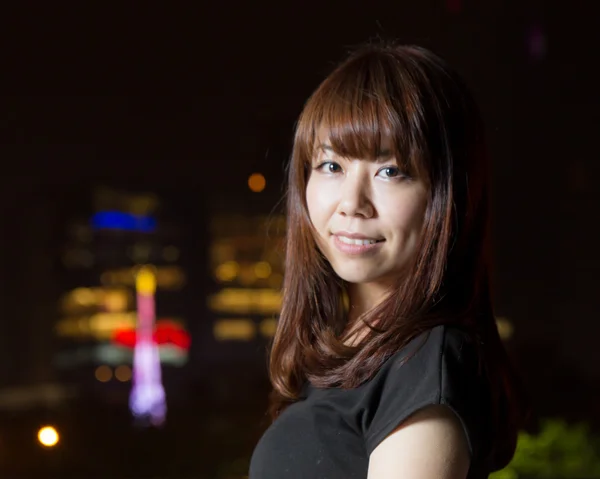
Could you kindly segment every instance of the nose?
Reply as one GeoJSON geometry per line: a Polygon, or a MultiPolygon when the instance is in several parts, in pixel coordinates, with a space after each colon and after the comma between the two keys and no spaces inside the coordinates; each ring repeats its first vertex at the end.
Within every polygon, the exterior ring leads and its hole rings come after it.
{"type": "Polygon", "coordinates": [[[366,218],[370,218],[374,215],[375,211],[374,207],[370,198],[370,185],[368,179],[363,177],[363,175],[350,175],[346,175],[341,191],[340,201],[338,207],[338,214],[351,217],[358,216],[366,218]]]}

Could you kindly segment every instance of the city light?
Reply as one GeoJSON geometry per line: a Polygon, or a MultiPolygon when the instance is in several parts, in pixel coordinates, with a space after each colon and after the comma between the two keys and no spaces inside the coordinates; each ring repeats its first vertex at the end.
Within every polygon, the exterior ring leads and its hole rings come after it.
{"type": "Polygon", "coordinates": [[[136,215],[118,211],[103,211],[95,214],[92,219],[92,227],[97,230],[101,230],[106,229],[111,230],[134,231],[149,233],[155,231],[157,222],[155,218],[148,216],[136,215]]]}
{"type": "MultiPolygon", "coordinates": [[[[161,320],[157,322],[152,335],[153,342],[158,345],[172,345],[187,351],[190,348],[191,338],[189,334],[178,321],[166,320],[161,320]]],[[[134,326],[115,331],[111,339],[114,344],[134,348],[137,342],[137,334],[134,326]]]]}
{"type": "Polygon", "coordinates": [[[208,304],[210,309],[216,312],[237,313],[246,314],[250,313],[263,314],[276,314],[280,311],[282,299],[280,291],[268,288],[257,289],[237,288],[225,288],[208,298],[208,304]]]}
{"type": "Polygon", "coordinates": [[[260,323],[259,328],[262,335],[266,337],[271,337],[275,334],[277,326],[277,320],[272,318],[268,318],[270,319],[265,319],[260,323]]]}
{"type": "Polygon", "coordinates": [[[80,312],[88,311],[92,308],[114,312],[119,312],[126,311],[130,304],[133,303],[131,292],[123,288],[106,288],[98,287],[96,288],[77,288],[65,294],[62,299],[61,303],[62,311],[68,314],[76,314],[80,312]]]}
{"type": "Polygon", "coordinates": [[[254,272],[257,278],[263,279],[267,279],[271,275],[272,269],[269,263],[264,261],[263,261],[256,263],[254,266],[254,272]]]}
{"type": "Polygon", "coordinates": [[[250,319],[223,319],[215,322],[213,328],[213,332],[215,339],[222,341],[229,340],[248,341],[252,339],[256,336],[256,324],[250,319]]]}
{"type": "Polygon", "coordinates": [[[158,426],[164,423],[166,416],[166,401],[165,392],[162,382],[159,351],[157,346],[153,339],[156,318],[155,313],[155,296],[157,284],[154,267],[144,266],[139,269],[136,278],[137,308],[138,319],[137,323],[133,362],[133,386],[131,390],[129,403],[131,412],[136,418],[148,418],[152,425],[158,426]]]}
{"type": "Polygon", "coordinates": [[[59,443],[59,436],[57,431],[54,427],[50,426],[45,426],[40,428],[38,432],[38,440],[43,446],[48,447],[52,447],[59,443]]]}
{"type": "Polygon", "coordinates": [[[107,382],[111,380],[113,375],[112,370],[109,366],[105,365],[100,365],[102,366],[97,367],[95,371],[95,376],[98,381],[103,382],[107,382]]]}
{"type": "Polygon", "coordinates": [[[130,367],[126,365],[119,365],[115,370],[115,376],[118,381],[122,382],[126,382],[131,380],[132,375],[132,371],[130,367]]]}
{"type": "Polygon", "coordinates": [[[248,185],[250,189],[254,192],[259,192],[263,191],[266,185],[266,181],[264,176],[259,173],[255,173],[249,176],[248,185]]]}
{"type": "MultiPolygon", "coordinates": [[[[166,290],[179,290],[186,284],[186,277],[184,272],[179,266],[164,266],[162,267],[156,267],[154,271],[158,288],[166,290]]],[[[108,270],[102,273],[100,279],[101,283],[105,286],[133,286],[135,283],[135,279],[137,272],[137,268],[122,268],[108,270]]]]}
{"type": "Polygon", "coordinates": [[[227,282],[231,281],[236,278],[240,271],[240,267],[238,263],[234,261],[228,261],[216,267],[215,275],[218,280],[222,282],[227,282]]]}

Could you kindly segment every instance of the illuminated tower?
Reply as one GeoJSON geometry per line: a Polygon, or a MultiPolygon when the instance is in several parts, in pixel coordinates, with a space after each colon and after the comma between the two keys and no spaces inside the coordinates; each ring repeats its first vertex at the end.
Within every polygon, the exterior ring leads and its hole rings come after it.
{"type": "Polygon", "coordinates": [[[154,340],[155,318],[155,306],[156,278],[154,272],[148,267],[141,267],[136,277],[137,313],[136,341],[134,350],[133,367],[133,385],[130,397],[130,408],[134,416],[138,418],[146,418],[154,425],[159,425],[164,422],[166,414],[166,403],[165,394],[161,379],[160,362],[158,348],[154,340]]]}
{"type": "Polygon", "coordinates": [[[188,274],[183,265],[184,254],[182,227],[186,222],[176,215],[179,208],[177,197],[103,188],[86,197],[82,192],[78,208],[68,215],[63,243],[61,286],[63,293],[59,304],[60,316],[55,326],[58,348],[55,361],[62,377],[83,387],[96,397],[127,404],[133,378],[132,369],[135,354],[144,358],[144,352],[134,352],[138,335],[151,339],[158,349],[157,355],[163,367],[167,390],[182,380],[191,342],[187,327],[191,310],[184,297],[188,274]],[[139,331],[140,306],[151,311],[152,324],[139,331]],[[151,298],[146,295],[149,280],[153,284],[151,298]],[[140,270],[143,265],[152,265],[151,270],[140,270]],[[154,300],[159,308],[154,311],[154,300]]]}

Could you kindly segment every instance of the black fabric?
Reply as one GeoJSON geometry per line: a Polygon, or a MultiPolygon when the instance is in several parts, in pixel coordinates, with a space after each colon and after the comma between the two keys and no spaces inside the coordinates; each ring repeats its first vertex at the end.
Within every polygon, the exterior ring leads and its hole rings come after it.
{"type": "Polygon", "coordinates": [[[468,441],[471,459],[470,479],[479,479],[488,477],[483,460],[490,448],[490,419],[491,415],[488,383],[484,375],[480,374],[477,347],[466,334],[455,328],[439,326],[413,340],[408,346],[388,359],[371,380],[354,389],[320,389],[307,384],[303,392],[302,399],[288,407],[265,433],[257,445],[251,459],[249,479],[366,479],[369,456],[381,441],[414,412],[428,405],[447,405],[461,421],[468,441]]]}

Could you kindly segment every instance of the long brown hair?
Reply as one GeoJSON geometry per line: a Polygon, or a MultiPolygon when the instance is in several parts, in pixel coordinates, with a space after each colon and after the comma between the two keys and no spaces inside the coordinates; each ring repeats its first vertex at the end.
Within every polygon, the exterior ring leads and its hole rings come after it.
{"type": "Polygon", "coordinates": [[[421,47],[373,44],[356,51],[324,80],[306,103],[298,121],[288,170],[286,251],[282,309],[270,356],[270,377],[273,387],[270,412],[273,419],[288,405],[297,400],[306,381],[318,387],[353,388],[370,379],[388,358],[417,336],[440,324],[449,324],[466,329],[481,346],[482,364],[490,378],[497,419],[495,426],[496,458],[505,463],[514,453],[518,422],[517,406],[513,399],[512,372],[494,320],[490,290],[490,260],[488,164],[481,118],[474,100],[460,78],[439,58],[421,47]],[[392,293],[374,309],[358,319],[367,325],[367,333],[356,347],[343,344],[347,328],[344,301],[345,286],[319,250],[308,213],[305,193],[319,128],[325,128],[334,151],[341,156],[355,158],[376,158],[383,138],[390,140],[393,154],[405,171],[424,180],[428,186],[429,194],[420,248],[408,268],[408,281],[398,278],[392,293]]]}

